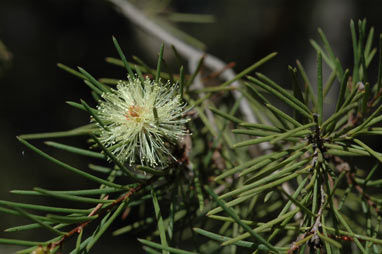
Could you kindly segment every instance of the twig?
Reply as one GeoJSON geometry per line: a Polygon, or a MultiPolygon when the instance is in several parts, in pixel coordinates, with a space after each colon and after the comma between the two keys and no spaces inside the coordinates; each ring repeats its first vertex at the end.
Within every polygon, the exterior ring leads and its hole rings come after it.
{"type": "Polygon", "coordinates": [[[312,239],[310,241],[311,245],[312,243],[315,248],[321,248],[322,244],[321,240],[318,234],[319,234],[322,229],[322,224],[321,222],[324,209],[325,199],[326,195],[324,189],[323,184],[320,185],[321,201],[320,206],[315,222],[312,227],[311,232],[313,235],[312,239]]]}
{"type": "MultiPolygon", "coordinates": [[[[118,204],[124,201],[130,197],[132,195],[138,191],[142,189],[143,185],[141,184],[136,187],[131,189],[124,195],[115,200],[115,201],[108,206],[103,209],[102,210],[103,203],[100,203],[95,206],[89,214],[88,217],[90,217],[101,213],[106,210],[110,210],[118,204]]],[[[83,230],[83,228],[87,226],[92,220],[91,220],[84,222],[77,226],[67,233],[60,239],[50,244],[49,249],[52,250],[56,248],[57,246],[61,246],[66,240],[74,235],[74,234],[79,233],[83,230]]],[[[103,200],[107,200],[109,196],[108,195],[103,198],[103,200]]]]}
{"type": "MultiPolygon", "coordinates": [[[[225,80],[232,80],[236,74],[232,69],[226,69],[227,63],[210,54],[204,52],[193,47],[181,40],[177,38],[145,16],[139,9],[127,1],[123,0],[108,0],[112,3],[120,10],[123,15],[137,26],[170,45],[174,45],[179,53],[188,59],[190,63],[197,63],[201,57],[205,56],[204,65],[211,69],[213,71],[217,72],[224,70],[221,74],[221,77],[225,80]]],[[[257,121],[250,108],[248,101],[242,97],[240,105],[240,109],[246,121],[253,123],[256,123],[257,121]]],[[[233,90],[233,96],[237,99],[241,98],[240,92],[233,90]]],[[[239,87],[239,81],[234,81],[231,86],[235,87],[239,87]]]]}

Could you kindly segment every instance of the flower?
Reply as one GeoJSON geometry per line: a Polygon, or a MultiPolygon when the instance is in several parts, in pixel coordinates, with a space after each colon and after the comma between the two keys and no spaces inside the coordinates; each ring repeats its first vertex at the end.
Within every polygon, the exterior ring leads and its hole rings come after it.
{"type": "Polygon", "coordinates": [[[128,77],[128,81],[120,81],[116,88],[106,93],[102,94],[103,101],[101,101],[97,108],[99,120],[104,124],[104,128],[98,123],[100,130],[99,140],[106,147],[122,162],[128,162],[130,165],[136,162],[136,158],[139,157],[141,163],[146,165],[155,166],[159,165],[163,166],[168,164],[169,157],[175,159],[169,149],[169,145],[178,142],[187,132],[185,128],[185,123],[189,121],[184,115],[185,104],[181,102],[180,97],[177,93],[178,89],[177,85],[168,83],[164,85],[161,81],[157,82],[146,79],[142,82],[136,77],[128,77]]]}

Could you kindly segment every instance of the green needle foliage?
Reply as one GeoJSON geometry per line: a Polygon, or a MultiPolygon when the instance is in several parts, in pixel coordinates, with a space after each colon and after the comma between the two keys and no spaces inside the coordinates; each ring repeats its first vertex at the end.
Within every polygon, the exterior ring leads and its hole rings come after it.
{"type": "MultiPolygon", "coordinates": [[[[381,35],[378,50],[373,47],[374,28],[367,29],[365,20],[350,23],[354,58],[354,66],[343,66],[336,56],[322,30],[318,30],[321,42],[310,41],[317,54],[317,69],[315,78],[310,79],[299,60],[296,67],[289,66],[292,91],[256,70],[274,57],[276,53],[269,54],[238,74],[233,79],[212,87],[192,87],[203,66],[203,57],[199,62],[195,72],[187,74],[174,46],[173,51],[179,62],[179,74],[172,74],[163,58],[164,44],[160,48],[157,66],[151,67],[135,56],[130,63],[114,37],[113,42],[120,59],[107,58],[107,62],[122,67],[122,80],[135,78],[137,92],[150,93],[159,88],[146,88],[146,79],[166,87],[166,81],[179,83],[178,88],[160,96],[168,97],[177,96],[175,104],[187,109],[173,118],[163,119],[160,107],[154,106],[148,114],[152,114],[152,124],[157,129],[151,133],[144,129],[147,140],[141,138],[134,143],[139,149],[130,154],[130,164],[121,155],[121,143],[126,141],[112,135],[114,143],[103,142],[103,133],[115,131],[115,123],[106,122],[98,107],[105,99],[104,95],[114,90],[119,78],[113,77],[98,79],[80,67],[76,70],[60,63],[58,67],[83,80],[94,96],[96,102],[67,102],[73,109],[86,111],[92,119],[90,124],[62,132],[20,135],[19,141],[44,158],[66,170],[73,176],[86,178],[94,183],[94,188],[81,190],[48,190],[41,188],[11,191],[18,195],[41,196],[72,201],[82,206],[77,208],[0,201],[0,212],[29,219],[30,223],[13,227],[5,230],[11,232],[43,228],[51,233],[51,238],[36,242],[18,239],[0,239],[0,243],[25,246],[19,253],[65,253],[88,254],[120,218],[127,218],[133,209],[137,215],[115,231],[113,235],[129,235],[133,232],[145,253],[260,253],[382,253],[382,243],[380,230],[382,197],[380,198],[382,153],[376,151],[368,136],[382,136],[381,117],[382,70],[381,35]],[[44,139],[45,145],[82,156],[90,162],[87,169],[77,168],[48,154],[34,144],[34,139],[44,139]],[[76,147],[51,139],[84,135],[89,138],[90,147],[76,147]],[[249,102],[249,111],[258,119],[258,123],[246,122],[240,106],[245,98],[249,102]],[[371,79],[368,70],[379,50],[378,75],[371,79]],[[330,89],[337,89],[338,95],[333,107],[327,103],[330,89]],[[182,139],[171,137],[172,127],[184,135],[182,139]],[[144,151],[151,153],[153,163],[147,165],[144,151]],[[324,63],[330,68],[330,76],[322,72],[324,63]],[[192,135],[183,132],[179,124],[185,124],[192,135]],[[158,158],[155,149],[169,149],[158,158]],[[167,156],[166,163],[155,163],[156,159],[167,156]],[[239,91],[242,97],[234,99],[232,91],[239,91]],[[241,86],[230,86],[238,80],[241,86]]],[[[137,127],[146,113],[138,106],[138,97],[132,98],[136,104],[123,108],[126,119],[136,117],[137,127]]],[[[130,139],[126,146],[134,150],[130,139]]],[[[219,79],[219,74],[207,77],[219,79]]]]}

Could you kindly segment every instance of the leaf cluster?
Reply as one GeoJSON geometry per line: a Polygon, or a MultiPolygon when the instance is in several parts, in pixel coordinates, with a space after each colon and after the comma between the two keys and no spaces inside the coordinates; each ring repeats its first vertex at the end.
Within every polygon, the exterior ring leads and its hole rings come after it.
{"type": "MultiPolygon", "coordinates": [[[[193,73],[185,74],[183,61],[172,46],[172,50],[181,66],[173,73],[163,57],[164,45],[160,49],[156,69],[134,56],[129,62],[116,39],[112,38],[119,58],[106,57],[106,62],[121,67],[129,75],[156,80],[161,79],[179,83],[180,99],[188,103],[187,115],[193,119],[187,124],[192,133],[173,149],[176,161],[165,167],[153,168],[141,165],[129,166],[118,160],[98,139],[96,125],[105,126],[99,118],[92,101],[66,102],[74,108],[83,111],[97,121],[68,131],[20,135],[19,141],[36,153],[78,177],[86,178],[94,183],[94,189],[66,190],[50,190],[39,188],[11,191],[18,195],[43,196],[80,204],[82,208],[72,208],[0,201],[0,212],[27,218],[31,223],[13,227],[5,230],[11,232],[42,228],[51,232],[53,238],[39,242],[13,239],[0,239],[0,244],[14,244],[27,247],[21,253],[60,253],[72,237],[76,240],[69,253],[74,254],[89,253],[101,238],[119,218],[125,219],[134,211],[138,215],[124,226],[114,231],[112,235],[138,234],[145,253],[307,253],[350,253],[354,248],[363,253],[380,253],[382,241],[379,230],[382,200],[378,194],[382,183],[378,174],[382,157],[367,141],[367,136],[380,136],[382,131],[378,124],[382,120],[380,99],[382,90],[382,36],[379,37],[378,75],[372,82],[367,71],[378,51],[373,46],[374,28],[367,31],[365,19],[356,24],[352,21],[350,25],[353,45],[354,65],[350,69],[343,66],[332,50],[322,30],[318,30],[321,42],[310,41],[317,54],[317,74],[314,80],[309,79],[301,62],[297,60],[296,67],[288,66],[291,75],[290,90],[261,73],[254,71],[277,55],[270,53],[226,82],[220,82],[218,73],[205,74],[202,57],[193,73]],[[91,148],[75,147],[69,144],[48,140],[45,145],[87,158],[89,162],[87,169],[80,169],[48,154],[31,142],[35,139],[57,139],[74,136],[87,136],[91,148]],[[257,123],[244,121],[240,105],[246,100],[257,123]],[[339,92],[334,110],[326,109],[329,93],[335,86],[339,92]],[[353,159],[367,156],[372,165],[358,165],[353,159]],[[331,73],[327,78],[323,74],[323,64],[327,64],[331,73]],[[232,91],[239,91],[242,98],[234,99],[232,91]],[[194,84],[201,80],[206,86],[195,88],[194,84]],[[241,86],[233,86],[234,81],[239,81],[241,86]],[[222,83],[214,87],[215,81],[222,83]]],[[[114,87],[120,78],[96,78],[82,68],[75,69],[58,63],[60,68],[83,80],[89,88],[96,103],[102,100],[101,95],[114,87]]]]}

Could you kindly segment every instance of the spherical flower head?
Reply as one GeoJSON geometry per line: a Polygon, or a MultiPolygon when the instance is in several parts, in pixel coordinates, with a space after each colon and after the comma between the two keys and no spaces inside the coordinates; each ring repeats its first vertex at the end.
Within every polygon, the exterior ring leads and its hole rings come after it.
{"type": "Polygon", "coordinates": [[[98,107],[98,116],[100,120],[105,126],[101,127],[98,123],[100,130],[99,140],[106,147],[121,161],[131,164],[135,163],[138,157],[141,164],[152,166],[164,166],[168,164],[170,158],[175,159],[170,150],[170,146],[176,144],[187,132],[185,128],[185,123],[189,121],[184,115],[185,104],[181,102],[177,85],[168,83],[164,84],[160,81],[156,82],[146,79],[142,82],[136,77],[128,77],[128,81],[120,81],[116,88],[102,95],[103,101],[101,101],[98,107]]]}

